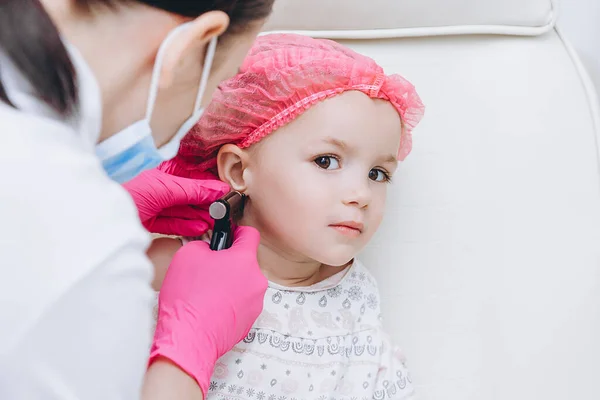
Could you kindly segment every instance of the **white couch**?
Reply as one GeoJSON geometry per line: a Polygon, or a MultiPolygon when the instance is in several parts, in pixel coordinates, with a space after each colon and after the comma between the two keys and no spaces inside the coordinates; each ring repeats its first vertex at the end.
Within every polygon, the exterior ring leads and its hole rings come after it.
{"type": "Polygon", "coordinates": [[[576,56],[555,28],[557,4],[548,0],[276,0],[276,10],[267,30],[292,30],[316,36],[334,38],[378,60],[388,72],[400,72],[415,84],[427,107],[425,119],[414,133],[414,151],[403,165],[391,191],[386,221],[362,258],[378,277],[383,297],[386,323],[406,353],[421,400],[599,400],[600,394],[600,122],[597,98],[576,56]]]}

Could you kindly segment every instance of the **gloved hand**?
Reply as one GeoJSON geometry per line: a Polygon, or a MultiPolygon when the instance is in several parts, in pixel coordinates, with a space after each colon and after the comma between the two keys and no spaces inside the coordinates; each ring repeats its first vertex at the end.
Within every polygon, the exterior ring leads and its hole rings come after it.
{"type": "Polygon", "coordinates": [[[229,191],[229,186],[215,177],[211,179],[191,179],[171,175],[155,168],[144,172],[123,185],[133,198],[139,213],[140,220],[146,229],[152,233],[186,236],[200,236],[212,227],[213,222],[208,213],[208,206],[229,191]]]}
{"type": "Polygon", "coordinates": [[[169,359],[197,381],[205,396],[216,361],[244,338],[262,311],[264,297],[267,287],[267,280],[260,271],[257,260],[257,251],[260,239],[258,232],[251,227],[239,227],[234,233],[234,242],[231,248],[220,251],[211,251],[207,243],[200,241],[191,242],[185,245],[176,253],[164,279],[159,296],[157,325],[150,357],[150,364],[161,356],[169,359]]]}

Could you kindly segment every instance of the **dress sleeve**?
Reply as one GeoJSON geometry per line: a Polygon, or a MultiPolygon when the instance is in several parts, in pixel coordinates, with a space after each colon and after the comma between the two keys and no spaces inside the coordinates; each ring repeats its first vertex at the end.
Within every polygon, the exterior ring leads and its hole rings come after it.
{"type": "Polygon", "coordinates": [[[374,400],[390,399],[399,400],[416,400],[410,374],[406,365],[406,361],[402,352],[399,347],[395,346],[388,335],[382,331],[383,340],[380,365],[375,386],[375,391],[373,397],[374,400]]]}

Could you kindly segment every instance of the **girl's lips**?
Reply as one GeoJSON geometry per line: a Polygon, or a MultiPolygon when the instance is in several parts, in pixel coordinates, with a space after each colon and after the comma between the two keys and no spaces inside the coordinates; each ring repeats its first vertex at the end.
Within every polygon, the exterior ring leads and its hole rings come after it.
{"type": "Polygon", "coordinates": [[[339,222],[341,223],[331,224],[330,227],[331,227],[340,233],[347,236],[354,237],[359,236],[364,228],[364,224],[354,221],[339,222]]]}

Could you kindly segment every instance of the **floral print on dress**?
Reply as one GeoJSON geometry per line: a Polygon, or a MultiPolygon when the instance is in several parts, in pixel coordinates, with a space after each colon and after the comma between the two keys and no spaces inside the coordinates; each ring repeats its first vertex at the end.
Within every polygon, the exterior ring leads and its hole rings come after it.
{"type": "Polygon", "coordinates": [[[244,340],[221,358],[215,367],[206,400],[335,400],[412,399],[412,383],[401,351],[392,346],[381,325],[378,288],[370,273],[359,261],[355,261],[349,268],[326,280],[308,288],[285,288],[271,284],[265,296],[264,310],[244,340]]]}

